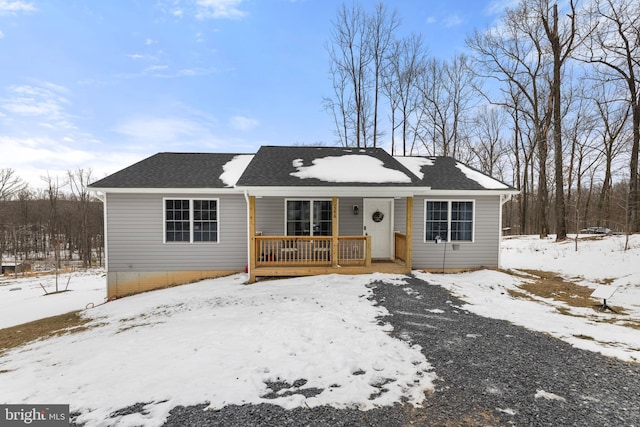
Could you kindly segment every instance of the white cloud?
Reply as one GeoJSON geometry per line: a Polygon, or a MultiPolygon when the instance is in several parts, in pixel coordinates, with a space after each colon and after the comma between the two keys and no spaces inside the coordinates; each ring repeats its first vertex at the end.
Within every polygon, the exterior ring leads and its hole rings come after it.
{"type": "Polygon", "coordinates": [[[197,122],[189,119],[173,118],[143,117],[129,120],[117,126],[115,130],[119,133],[141,140],[158,141],[174,140],[194,135],[204,131],[203,127],[197,122]]]}
{"type": "Polygon", "coordinates": [[[67,115],[64,111],[64,105],[70,103],[62,94],[67,92],[66,88],[50,83],[45,82],[37,86],[26,85],[20,86],[11,86],[8,88],[9,96],[5,98],[0,98],[0,109],[4,110],[9,113],[21,116],[44,116],[55,121],[65,119],[67,115]]]}
{"type": "Polygon", "coordinates": [[[432,24],[437,22],[437,21],[436,17],[432,16],[428,16],[430,17],[427,17],[426,22],[428,24],[432,24]]]}
{"type": "Polygon", "coordinates": [[[4,37],[4,32],[3,34],[2,30],[0,30],[0,39],[3,39],[4,37]]]}
{"type": "Polygon", "coordinates": [[[243,0],[197,0],[196,3],[198,10],[196,16],[198,19],[217,18],[239,19],[245,16],[246,12],[239,9],[239,6],[242,4],[243,0]]]}
{"type": "MultiPolygon", "coordinates": [[[[212,67],[208,68],[198,67],[191,68],[173,69],[168,65],[164,64],[156,64],[147,66],[138,72],[117,74],[116,77],[120,79],[131,79],[145,77],[168,78],[194,77],[215,74],[218,70],[212,67]]],[[[152,62],[158,60],[155,58],[150,56],[145,58],[145,61],[152,62]]],[[[84,81],[81,83],[88,84],[94,83],[91,81],[84,81]]],[[[137,57],[133,60],[140,60],[142,57],[137,57]]]]}
{"type": "Polygon", "coordinates": [[[489,15],[502,15],[506,9],[516,7],[520,2],[520,0],[492,0],[486,9],[489,15]]]}
{"type": "Polygon", "coordinates": [[[147,38],[145,41],[145,45],[150,46],[148,45],[156,44],[157,42],[157,41],[150,38],[147,38]]]}
{"type": "Polygon", "coordinates": [[[128,143],[156,151],[161,146],[163,151],[180,150],[185,150],[185,147],[200,147],[213,148],[224,145],[222,140],[214,135],[213,130],[214,120],[194,116],[188,117],[175,116],[159,117],[148,116],[129,119],[114,127],[114,131],[131,139],[128,143]]]}
{"type": "Polygon", "coordinates": [[[31,3],[20,0],[0,0],[0,15],[14,15],[18,13],[28,13],[33,12],[37,10],[35,6],[31,3]]]}
{"type": "Polygon", "coordinates": [[[169,68],[169,66],[167,65],[153,65],[146,68],[146,71],[154,71],[165,70],[169,68]]]}
{"type": "Polygon", "coordinates": [[[252,130],[259,125],[259,121],[255,119],[250,118],[241,116],[234,116],[230,119],[229,126],[237,130],[244,131],[252,130]]]}
{"type": "Polygon", "coordinates": [[[446,28],[448,28],[455,27],[460,25],[464,22],[462,18],[458,15],[456,13],[445,18],[443,22],[446,28]]]}
{"type": "Polygon", "coordinates": [[[137,147],[114,150],[110,147],[103,147],[101,142],[89,136],[74,138],[68,137],[56,138],[48,136],[24,137],[0,136],[0,153],[12,153],[9,157],[3,160],[3,166],[12,168],[33,189],[44,188],[43,176],[58,177],[60,185],[64,183],[67,171],[81,168],[92,171],[92,180],[97,180],[126,167],[153,153],[154,149],[139,150],[137,147]]]}
{"type": "Polygon", "coordinates": [[[103,160],[104,156],[84,150],[72,147],[69,141],[65,141],[64,138],[58,139],[46,136],[30,137],[23,138],[7,136],[0,136],[0,152],[12,154],[2,162],[16,171],[18,175],[33,188],[41,188],[43,184],[42,177],[48,174],[53,177],[58,176],[62,181],[68,170],[73,170],[79,167],[86,167],[89,162],[93,161],[98,164],[97,159],[103,160]]]}

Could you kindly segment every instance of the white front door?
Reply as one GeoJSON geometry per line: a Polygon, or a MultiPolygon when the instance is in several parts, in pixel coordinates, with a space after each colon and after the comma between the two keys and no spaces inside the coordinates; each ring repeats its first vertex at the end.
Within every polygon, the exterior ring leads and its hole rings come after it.
{"type": "Polygon", "coordinates": [[[374,259],[393,259],[393,199],[375,199],[364,199],[363,204],[363,234],[371,236],[371,257],[374,259]]]}

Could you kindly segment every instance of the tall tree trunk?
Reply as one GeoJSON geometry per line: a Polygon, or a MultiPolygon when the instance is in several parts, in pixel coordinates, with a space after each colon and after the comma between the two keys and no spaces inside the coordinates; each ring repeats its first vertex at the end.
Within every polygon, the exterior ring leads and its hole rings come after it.
{"type": "Polygon", "coordinates": [[[638,215],[639,196],[638,189],[638,167],[640,140],[640,106],[637,94],[634,87],[632,93],[633,99],[635,104],[632,109],[633,123],[633,139],[630,163],[630,186],[628,203],[629,207],[628,211],[629,231],[634,232],[640,231],[640,219],[638,215]]]}
{"type": "Polygon", "coordinates": [[[553,56],[553,82],[552,86],[553,106],[553,129],[554,149],[555,171],[555,191],[556,197],[555,201],[556,223],[556,241],[561,241],[566,240],[567,236],[566,223],[566,209],[564,195],[563,161],[562,156],[563,148],[561,126],[562,119],[561,112],[561,70],[562,64],[560,38],[558,31],[558,16],[557,3],[553,7],[553,29],[549,37],[552,46],[553,56]]]}

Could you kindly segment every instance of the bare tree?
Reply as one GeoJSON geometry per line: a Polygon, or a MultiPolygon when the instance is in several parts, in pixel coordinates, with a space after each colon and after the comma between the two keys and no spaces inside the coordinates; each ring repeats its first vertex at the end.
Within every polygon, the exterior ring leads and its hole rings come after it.
{"type": "Polygon", "coordinates": [[[626,100],[629,104],[632,118],[632,143],[629,164],[628,218],[627,223],[630,231],[640,231],[639,200],[639,190],[638,161],[640,146],[640,3],[636,0],[593,0],[587,14],[590,19],[589,29],[593,32],[586,44],[586,48],[575,55],[581,60],[594,64],[603,77],[610,83],[617,82],[626,88],[626,100]]]}
{"type": "Polygon", "coordinates": [[[49,218],[48,225],[49,239],[52,244],[54,253],[54,260],[55,282],[56,292],[59,292],[58,281],[59,270],[61,266],[60,263],[60,243],[61,234],[60,230],[59,205],[59,201],[61,196],[60,189],[60,185],[56,176],[55,178],[48,174],[42,178],[46,185],[46,189],[45,190],[49,204],[49,218]]]}
{"type": "Polygon", "coordinates": [[[78,169],[74,171],[68,171],[68,180],[71,190],[72,197],[75,204],[79,221],[80,233],[79,239],[80,243],[79,247],[80,257],[83,262],[83,267],[87,268],[91,267],[91,255],[92,249],[90,232],[89,227],[91,200],[90,193],[87,187],[91,181],[91,170],[78,169]]]}
{"type": "Polygon", "coordinates": [[[323,101],[324,109],[330,112],[333,116],[335,127],[335,133],[341,145],[346,147],[350,145],[350,136],[353,103],[350,97],[350,91],[347,90],[349,77],[344,69],[332,63],[331,70],[331,74],[333,82],[333,87],[335,99],[326,96],[323,101]]]}
{"type": "Polygon", "coordinates": [[[10,168],[2,168],[0,171],[0,201],[4,201],[9,200],[15,195],[26,188],[27,184],[18,176],[16,174],[14,170],[10,168]]]}
{"type": "MultiPolygon", "coordinates": [[[[588,90],[581,85],[577,87],[571,87],[566,103],[573,113],[564,115],[563,140],[569,141],[569,160],[567,164],[567,180],[566,207],[572,207],[575,211],[573,217],[576,240],[579,230],[587,225],[581,223],[584,219],[588,209],[583,200],[583,183],[586,176],[590,176],[590,183],[587,195],[589,201],[592,195],[593,182],[597,169],[602,160],[601,151],[593,148],[597,146],[596,136],[597,128],[597,122],[594,112],[594,105],[586,94],[588,90]]],[[[567,212],[567,221],[572,217],[567,212]]]]}
{"type": "Polygon", "coordinates": [[[518,108],[518,120],[525,120],[533,132],[533,144],[537,147],[538,173],[538,231],[541,237],[547,236],[549,232],[549,225],[547,212],[549,197],[547,178],[548,138],[551,125],[553,100],[550,91],[550,68],[552,64],[543,42],[545,35],[535,10],[525,1],[521,1],[517,8],[507,10],[500,27],[484,32],[476,31],[467,42],[476,55],[476,72],[483,77],[494,79],[501,83],[500,89],[504,95],[502,100],[492,101],[508,108],[518,108]],[[514,93],[518,93],[518,105],[512,103],[514,93]]]}
{"type": "Polygon", "coordinates": [[[6,202],[12,199],[18,194],[26,189],[27,185],[21,178],[17,176],[14,170],[9,168],[2,168],[0,171],[0,267],[2,267],[2,262],[4,251],[5,253],[6,240],[5,236],[9,236],[12,232],[11,227],[15,227],[17,224],[11,224],[8,220],[6,210],[6,202]]]}
{"type": "Polygon", "coordinates": [[[538,6],[541,20],[551,47],[553,58],[553,80],[551,86],[551,96],[553,100],[553,130],[555,177],[555,187],[556,235],[556,241],[562,241],[567,239],[566,216],[566,209],[564,196],[563,157],[562,131],[561,126],[562,122],[561,103],[562,68],[574,48],[574,42],[576,38],[576,16],[574,0],[569,0],[570,12],[566,15],[569,21],[559,30],[558,8],[557,3],[550,7],[550,0],[541,0],[538,6]]]}
{"type": "Polygon", "coordinates": [[[506,120],[503,109],[499,107],[482,106],[477,112],[472,121],[474,131],[475,143],[471,145],[470,150],[475,156],[479,165],[480,170],[489,175],[493,176],[497,175],[504,180],[503,171],[501,164],[504,158],[505,152],[505,143],[502,134],[505,128],[506,120]]]}
{"type": "Polygon", "coordinates": [[[324,100],[325,107],[332,112],[337,126],[339,139],[346,146],[354,145],[358,147],[377,146],[379,137],[382,133],[379,124],[380,95],[382,90],[384,75],[387,70],[388,51],[393,47],[394,34],[400,22],[395,11],[389,12],[384,4],[380,3],[370,15],[357,4],[353,3],[349,8],[344,3],[339,10],[336,19],[332,24],[331,36],[327,48],[331,62],[330,71],[333,77],[335,99],[324,100]]]}
{"type": "Polygon", "coordinates": [[[621,101],[615,92],[616,88],[610,85],[606,85],[601,82],[592,88],[592,99],[597,111],[596,119],[599,124],[597,131],[599,138],[598,144],[594,144],[594,149],[601,153],[604,160],[604,172],[602,186],[598,201],[598,223],[607,226],[611,226],[610,222],[611,200],[613,185],[614,164],[625,146],[628,120],[630,113],[630,104],[621,101]]]}
{"type": "Polygon", "coordinates": [[[420,86],[421,92],[421,101],[419,107],[423,110],[425,119],[422,124],[426,138],[423,139],[434,155],[461,157],[460,145],[466,138],[464,131],[466,124],[465,119],[474,99],[475,83],[476,76],[470,69],[466,55],[456,55],[450,61],[446,60],[442,61],[434,58],[429,61],[420,86]]]}
{"type": "Polygon", "coordinates": [[[395,11],[389,13],[383,3],[379,3],[376,8],[374,15],[370,20],[371,41],[372,45],[372,63],[374,83],[373,127],[373,147],[377,147],[377,138],[379,133],[378,124],[379,101],[383,77],[383,73],[386,67],[387,52],[392,45],[393,39],[393,35],[400,22],[395,11]]]}
{"type": "MultiPolygon", "coordinates": [[[[367,142],[364,138],[366,124],[365,117],[366,99],[370,77],[367,70],[373,58],[371,52],[371,42],[367,16],[360,6],[354,3],[349,9],[344,3],[337,15],[331,34],[331,44],[327,45],[332,65],[332,72],[339,74],[340,88],[348,92],[351,96],[339,96],[336,102],[339,113],[352,112],[355,116],[353,133],[358,148],[367,146],[367,142]],[[350,106],[340,105],[345,101],[350,102],[350,106]],[[348,81],[348,85],[342,85],[348,81]]],[[[345,145],[351,145],[347,140],[345,145]]]]}
{"type": "Polygon", "coordinates": [[[395,154],[395,130],[401,126],[402,148],[402,155],[406,156],[411,150],[407,150],[407,144],[410,138],[409,133],[412,128],[410,120],[417,107],[418,91],[418,79],[424,73],[425,55],[426,55],[421,35],[411,35],[404,39],[393,42],[388,59],[388,66],[385,76],[383,87],[390,104],[391,110],[390,115],[392,143],[392,154],[395,154]]]}

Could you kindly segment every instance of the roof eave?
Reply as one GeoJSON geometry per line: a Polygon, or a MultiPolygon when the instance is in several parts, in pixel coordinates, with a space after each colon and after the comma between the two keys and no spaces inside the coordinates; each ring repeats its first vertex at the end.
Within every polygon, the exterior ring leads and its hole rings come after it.
{"type": "Polygon", "coordinates": [[[98,187],[88,186],[89,190],[98,192],[107,193],[136,194],[143,193],[154,194],[177,193],[202,194],[209,194],[213,193],[217,194],[228,193],[242,193],[242,191],[234,187],[217,187],[195,188],[191,187],[169,188],[160,188],[156,187],[152,188],[144,187],[129,187],[125,188],[121,187],[98,187]]]}
{"type": "Polygon", "coordinates": [[[520,191],[513,189],[487,189],[469,190],[429,189],[425,190],[425,187],[416,188],[415,194],[422,196],[467,196],[490,195],[516,195],[520,193],[520,191]]]}
{"type": "Polygon", "coordinates": [[[341,197],[410,197],[415,194],[417,188],[409,186],[308,186],[238,186],[237,188],[252,196],[279,197],[309,197],[311,193],[315,197],[330,197],[334,196],[341,197]]]}

